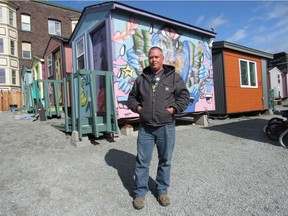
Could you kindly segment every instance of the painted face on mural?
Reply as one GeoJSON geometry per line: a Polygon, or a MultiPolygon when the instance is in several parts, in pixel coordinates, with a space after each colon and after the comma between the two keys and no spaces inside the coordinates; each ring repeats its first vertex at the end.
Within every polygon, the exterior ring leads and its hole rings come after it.
{"type": "Polygon", "coordinates": [[[155,49],[150,50],[149,55],[149,64],[153,73],[157,73],[163,69],[163,64],[164,58],[162,52],[158,49],[155,48],[155,49]]]}

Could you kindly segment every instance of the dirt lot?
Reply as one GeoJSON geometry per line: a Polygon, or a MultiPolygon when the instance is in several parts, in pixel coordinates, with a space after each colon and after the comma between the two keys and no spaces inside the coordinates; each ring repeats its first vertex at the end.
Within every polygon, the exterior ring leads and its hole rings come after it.
{"type": "Polygon", "coordinates": [[[70,135],[57,130],[52,125],[59,120],[52,119],[45,122],[33,121],[29,117],[25,120],[15,120],[19,113],[3,112],[0,116],[0,173],[0,215],[48,215],[99,215],[103,216],[160,215],[204,215],[226,216],[237,215],[282,215],[288,215],[287,195],[288,169],[288,150],[267,139],[262,129],[272,115],[252,116],[221,120],[209,119],[209,127],[203,127],[195,125],[188,121],[179,122],[177,128],[176,146],[173,161],[171,185],[169,192],[172,201],[171,205],[165,208],[159,205],[154,195],[157,154],[156,150],[151,164],[150,177],[150,184],[151,192],[146,195],[146,207],[139,211],[135,210],[132,205],[133,175],[136,146],[137,130],[130,137],[120,136],[113,140],[99,139],[84,147],[76,147],[72,145],[70,135]]]}

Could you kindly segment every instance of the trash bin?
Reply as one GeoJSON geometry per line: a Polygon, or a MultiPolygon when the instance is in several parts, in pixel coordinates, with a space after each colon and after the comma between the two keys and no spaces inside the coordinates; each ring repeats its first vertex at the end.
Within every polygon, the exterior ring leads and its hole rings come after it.
{"type": "Polygon", "coordinates": [[[17,104],[11,104],[9,105],[10,109],[11,112],[15,110],[18,106],[17,104]]]}

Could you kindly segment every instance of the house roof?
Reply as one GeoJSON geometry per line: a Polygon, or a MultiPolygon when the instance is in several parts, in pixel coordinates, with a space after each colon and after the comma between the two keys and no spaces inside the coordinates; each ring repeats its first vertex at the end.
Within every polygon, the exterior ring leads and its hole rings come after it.
{"type": "Polygon", "coordinates": [[[37,56],[36,54],[33,58],[33,62],[34,60],[34,59],[38,61],[44,61],[43,57],[41,56],[37,56]]]}
{"type": "Polygon", "coordinates": [[[168,23],[171,25],[182,27],[182,28],[192,30],[201,34],[205,34],[212,38],[216,37],[216,33],[213,31],[203,29],[189,24],[156,14],[137,8],[118,2],[112,1],[107,1],[109,2],[98,3],[100,4],[95,4],[90,6],[86,6],[82,12],[82,13],[76,26],[74,31],[69,39],[73,38],[75,32],[77,32],[77,28],[78,28],[84,16],[84,14],[89,13],[89,11],[93,11],[97,10],[101,11],[106,10],[114,10],[118,9],[119,10],[131,12],[131,13],[144,16],[152,19],[168,23]]]}
{"type": "Polygon", "coordinates": [[[57,4],[49,2],[50,1],[37,0],[33,0],[31,1],[35,2],[48,5],[55,7],[64,9],[77,12],[81,13],[81,10],[80,10],[73,8],[57,4]]]}
{"type": "Polygon", "coordinates": [[[7,4],[9,6],[17,10],[19,9],[19,4],[15,3],[12,1],[1,1],[1,3],[7,4]]]}
{"type": "Polygon", "coordinates": [[[218,41],[213,43],[213,47],[212,50],[224,49],[228,49],[233,50],[250,54],[261,57],[269,59],[273,59],[273,54],[265,52],[258,50],[243,46],[233,43],[226,41],[218,41]]]}
{"type": "Polygon", "coordinates": [[[267,69],[269,73],[274,72],[275,72],[275,71],[280,73],[283,74],[285,74],[277,67],[271,67],[267,69]]]}
{"type": "Polygon", "coordinates": [[[50,38],[50,40],[54,38],[55,38],[65,43],[66,43],[70,40],[69,39],[61,36],[55,35],[51,35],[50,38]]]}
{"type": "Polygon", "coordinates": [[[51,40],[56,39],[59,41],[60,41],[60,43],[64,44],[68,44],[69,40],[68,38],[65,38],[61,36],[55,35],[51,35],[49,40],[47,44],[45,49],[44,54],[45,55],[47,51],[48,46],[49,47],[51,40]]]}

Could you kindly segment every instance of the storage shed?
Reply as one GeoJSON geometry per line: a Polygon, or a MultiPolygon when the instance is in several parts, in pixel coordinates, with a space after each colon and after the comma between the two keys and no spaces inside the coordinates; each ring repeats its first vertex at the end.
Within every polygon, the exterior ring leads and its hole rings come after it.
{"type": "Polygon", "coordinates": [[[267,60],[273,58],[273,54],[268,53],[225,41],[217,41],[219,42],[214,42],[212,51],[214,75],[215,92],[216,110],[211,114],[229,114],[246,112],[257,111],[262,111],[268,108],[269,97],[268,99],[269,88],[267,76],[268,75],[267,66],[267,60]]]}
{"type": "MultiPolygon", "coordinates": [[[[73,52],[73,72],[83,69],[101,71],[113,71],[114,75],[113,79],[117,114],[118,119],[138,117],[139,116],[127,108],[127,99],[134,82],[137,77],[148,64],[148,49],[153,46],[159,46],[164,50],[165,64],[175,65],[176,70],[183,78],[190,93],[191,102],[188,108],[185,112],[195,112],[210,111],[215,109],[214,87],[212,61],[212,52],[211,47],[216,33],[212,31],[199,28],[195,26],[178,21],[142,10],[117,2],[106,2],[85,7],[74,31],[70,38],[70,42],[73,52]]],[[[98,100],[98,109],[101,109],[101,97],[104,95],[102,90],[104,83],[103,79],[99,77],[97,81],[97,89],[95,89],[98,100]]],[[[87,97],[87,103],[83,104],[81,112],[85,112],[87,116],[91,115],[91,105],[90,96],[85,94],[86,90],[84,89],[83,93],[83,97],[87,97]]],[[[85,84],[85,78],[83,78],[83,88],[88,88],[90,87],[85,84]]]]}

